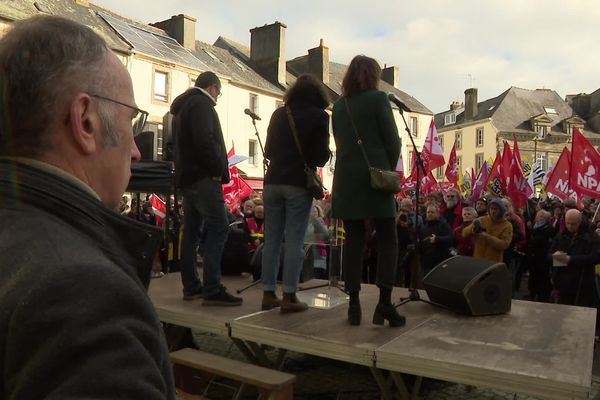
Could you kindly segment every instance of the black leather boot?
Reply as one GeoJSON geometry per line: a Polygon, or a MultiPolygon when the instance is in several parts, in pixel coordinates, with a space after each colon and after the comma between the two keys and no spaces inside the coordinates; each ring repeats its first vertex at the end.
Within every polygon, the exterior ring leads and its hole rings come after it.
{"type": "Polygon", "coordinates": [[[379,303],[376,307],[373,317],[372,323],[376,325],[383,325],[385,320],[387,320],[390,327],[399,327],[405,325],[406,321],[405,317],[397,313],[396,309],[392,303],[379,303]]]}

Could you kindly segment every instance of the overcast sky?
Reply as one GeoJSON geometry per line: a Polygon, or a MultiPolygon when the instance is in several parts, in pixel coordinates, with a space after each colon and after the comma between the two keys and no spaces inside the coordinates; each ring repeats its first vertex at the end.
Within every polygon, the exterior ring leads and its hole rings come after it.
{"type": "Polygon", "coordinates": [[[157,22],[182,13],[197,18],[196,39],[212,44],[220,34],[249,46],[251,28],[279,21],[287,25],[286,38],[286,60],[305,55],[308,49],[317,46],[321,37],[330,49],[330,61],[347,64],[355,54],[363,54],[376,58],[381,65],[400,67],[400,88],[415,97],[435,113],[447,110],[453,100],[463,101],[465,88],[477,87],[480,101],[497,96],[512,85],[529,89],[544,88],[555,89],[563,99],[566,94],[589,93],[600,88],[600,4],[595,0],[509,0],[499,1],[477,0],[365,1],[343,0],[237,0],[91,0],[95,3],[109,8],[124,16],[145,22],[157,22]]]}

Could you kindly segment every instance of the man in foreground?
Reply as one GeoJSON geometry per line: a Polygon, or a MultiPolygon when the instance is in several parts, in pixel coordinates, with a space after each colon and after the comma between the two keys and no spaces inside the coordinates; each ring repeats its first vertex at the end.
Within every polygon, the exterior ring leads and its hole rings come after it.
{"type": "Polygon", "coordinates": [[[0,108],[3,113],[0,123],[0,217],[3,222],[0,232],[0,329],[0,397],[6,399],[83,398],[106,399],[175,399],[168,353],[161,326],[147,293],[153,259],[160,242],[160,230],[119,215],[116,210],[130,178],[130,163],[141,158],[132,136],[142,130],[147,114],[136,107],[130,77],[121,62],[107,47],[104,41],[90,29],[70,20],[52,16],[44,16],[18,22],[0,42],[0,108]]]}

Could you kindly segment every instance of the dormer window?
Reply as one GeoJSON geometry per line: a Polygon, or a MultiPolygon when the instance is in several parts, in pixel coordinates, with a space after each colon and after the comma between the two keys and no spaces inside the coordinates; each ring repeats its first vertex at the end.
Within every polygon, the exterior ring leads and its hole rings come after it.
{"type": "Polygon", "coordinates": [[[556,110],[555,109],[555,108],[547,106],[544,106],[544,110],[546,114],[557,114],[556,110]]]}
{"type": "Polygon", "coordinates": [[[447,125],[454,124],[456,121],[456,114],[454,113],[450,113],[445,115],[445,125],[447,125]]]}
{"type": "Polygon", "coordinates": [[[536,130],[538,139],[545,139],[549,131],[549,127],[544,125],[537,125],[536,130]]]}

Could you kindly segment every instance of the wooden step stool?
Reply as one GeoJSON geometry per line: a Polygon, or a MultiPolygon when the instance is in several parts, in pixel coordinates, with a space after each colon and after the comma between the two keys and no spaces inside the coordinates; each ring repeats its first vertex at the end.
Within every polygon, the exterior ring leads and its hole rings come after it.
{"type": "MultiPolygon", "coordinates": [[[[225,378],[248,385],[256,387],[259,393],[259,399],[280,400],[289,400],[293,399],[293,384],[297,378],[294,375],[271,369],[220,356],[189,348],[184,348],[170,354],[170,358],[174,367],[179,365],[199,371],[212,376],[216,376],[225,378]]],[[[242,384],[234,396],[236,399],[241,393],[243,385],[242,384]]],[[[176,386],[181,389],[184,385],[184,382],[178,382],[176,377],[176,386]]]]}

